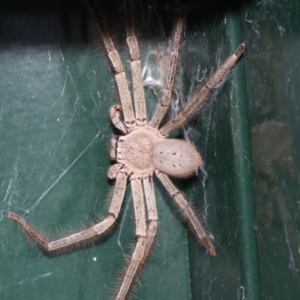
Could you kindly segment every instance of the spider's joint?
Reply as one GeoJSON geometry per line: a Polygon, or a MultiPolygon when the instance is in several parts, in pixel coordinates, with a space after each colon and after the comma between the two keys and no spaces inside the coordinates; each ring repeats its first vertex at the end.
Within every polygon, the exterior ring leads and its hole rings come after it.
{"type": "Polygon", "coordinates": [[[127,121],[123,122],[125,123],[125,125],[127,132],[133,132],[131,131],[135,130],[136,126],[136,121],[134,120],[132,121],[127,121]]]}
{"type": "Polygon", "coordinates": [[[169,135],[169,131],[166,131],[166,132],[163,130],[159,130],[159,135],[162,137],[167,137],[169,135]]]}
{"type": "Polygon", "coordinates": [[[113,50],[112,50],[108,52],[108,56],[114,68],[114,72],[117,77],[119,75],[125,72],[124,71],[123,65],[121,61],[120,57],[118,53],[114,48],[113,50]]]}
{"type": "Polygon", "coordinates": [[[155,170],[155,173],[158,178],[160,174],[164,174],[158,170],[155,170]]]}
{"type": "Polygon", "coordinates": [[[128,131],[124,123],[120,118],[122,114],[122,109],[121,105],[117,104],[113,105],[112,105],[109,111],[109,113],[110,119],[114,126],[118,129],[124,134],[127,134],[128,132],[128,131]]]}
{"type": "Polygon", "coordinates": [[[206,83],[204,87],[208,90],[209,90],[209,93],[212,89],[212,87],[211,87],[207,84],[206,83]]]}
{"type": "Polygon", "coordinates": [[[173,194],[170,195],[174,198],[176,198],[176,196],[178,196],[180,194],[179,191],[177,191],[173,194]]]}
{"type": "Polygon", "coordinates": [[[119,171],[127,175],[128,176],[129,176],[133,173],[128,169],[130,168],[127,168],[127,167],[123,165],[123,168],[119,171]]]}
{"type": "Polygon", "coordinates": [[[147,128],[152,131],[157,131],[157,126],[153,126],[153,124],[149,123],[148,124],[147,128]]]}
{"type": "Polygon", "coordinates": [[[147,118],[143,118],[143,119],[138,118],[136,119],[136,123],[139,127],[143,127],[147,125],[147,118]]]}
{"type": "Polygon", "coordinates": [[[153,178],[152,173],[145,173],[142,175],[142,179],[145,180],[146,179],[151,180],[153,178]]]}
{"type": "Polygon", "coordinates": [[[111,106],[110,110],[110,114],[115,111],[116,112],[121,113],[122,112],[122,108],[120,104],[115,104],[111,106]]]}
{"type": "Polygon", "coordinates": [[[159,103],[161,107],[165,108],[169,108],[170,99],[172,94],[172,89],[167,88],[164,90],[164,94],[162,98],[160,103],[159,103]]]}
{"type": "Polygon", "coordinates": [[[126,40],[128,45],[132,45],[134,47],[129,47],[130,54],[131,58],[131,62],[138,61],[140,60],[140,55],[138,45],[137,39],[135,35],[129,35],[126,40]]]}
{"type": "Polygon", "coordinates": [[[239,45],[235,52],[235,56],[238,58],[242,55],[245,49],[245,44],[243,43],[239,45]]]}
{"type": "Polygon", "coordinates": [[[131,173],[130,177],[129,178],[130,182],[132,180],[141,180],[143,176],[142,174],[135,173],[131,173]]]}
{"type": "Polygon", "coordinates": [[[127,174],[125,175],[129,175],[129,170],[121,163],[115,163],[117,164],[113,164],[108,170],[107,175],[109,179],[116,179],[117,175],[121,172],[127,174]]]}
{"type": "MultiPolygon", "coordinates": [[[[110,219],[112,219],[114,221],[117,219],[119,212],[109,211],[108,214],[107,218],[110,219]]],[[[99,235],[102,233],[98,234],[99,235]]]]}

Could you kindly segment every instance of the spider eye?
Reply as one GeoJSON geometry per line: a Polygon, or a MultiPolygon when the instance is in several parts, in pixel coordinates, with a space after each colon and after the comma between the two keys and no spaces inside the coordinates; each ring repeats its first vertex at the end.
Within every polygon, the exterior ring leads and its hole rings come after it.
{"type": "Polygon", "coordinates": [[[197,151],[194,146],[183,140],[175,139],[166,139],[156,144],[153,150],[153,162],[155,169],[175,177],[188,177],[192,175],[199,167],[201,163],[201,156],[197,151]]]}

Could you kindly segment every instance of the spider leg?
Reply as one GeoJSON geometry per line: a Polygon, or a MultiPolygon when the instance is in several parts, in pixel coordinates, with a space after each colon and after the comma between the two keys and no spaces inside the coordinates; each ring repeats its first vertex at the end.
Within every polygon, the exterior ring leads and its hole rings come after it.
{"type": "Polygon", "coordinates": [[[171,181],[168,176],[161,172],[155,171],[157,176],[163,185],[170,194],[174,199],[177,205],[181,208],[184,218],[189,224],[194,232],[199,241],[207,250],[212,256],[216,255],[216,252],[211,240],[211,238],[206,232],[203,226],[198,219],[194,211],[190,205],[187,201],[174,185],[171,181]]]}
{"type": "Polygon", "coordinates": [[[146,242],[146,247],[144,256],[144,260],[146,260],[151,250],[156,236],[158,223],[158,219],[154,189],[153,184],[153,180],[152,176],[147,176],[143,177],[143,184],[144,192],[146,203],[147,212],[149,224],[148,223],[148,228],[146,242]]]}
{"type": "Polygon", "coordinates": [[[99,223],[94,225],[87,229],[63,238],[53,241],[49,241],[43,237],[25,221],[25,219],[19,215],[12,212],[8,212],[8,217],[18,222],[31,239],[46,253],[50,253],[57,250],[66,248],[76,244],[79,244],[92,238],[101,236],[105,232],[112,227],[118,217],[121,207],[125,193],[127,180],[128,175],[123,172],[119,172],[116,178],[116,182],[111,203],[108,212],[108,216],[104,220],[99,223]]]}
{"type": "Polygon", "coordinates": [[[126,17],[126,29],[127,37],[126,39],[129,50],[130,56],[130,63],[132,75],[133,95],[135,108],[136,120],[136,124],[139,126],[145,126],[147,123],[147,118],[145,98],[144,92],[144,88],[142,82],[141,62],[139,48],[136,35],[135,30],[133,19],[132,2],[131,0],[124,0],[125,13],[126,17]]]}
{"type": "Polygon", "coordinates": [[[209,96],[212,90],[218,86],[224,79],[226,75],[233,67],[239,59],[243,53],[245,48],[245,44],[240,44],[236,50],[225,62],[212,76],[204,86],[193,94],[187,104],[179,114],[167,122],[167,124],[162,127],[160,131],[163,136],[167,136],[171,131],[182,126],[185,122],[201,109],[205,103],[209,100],[209,96]]]}
{"type": "Polygon", "coordinates": [[[172,93],[178,61],[180,43],[182,35],[184,25],[186,9],[183,9],[178,19],[177,23],[173,32],[172,43],[172,47],[167,76],[162,96],[158,104],[150,122],[149,127],[154,129],[158,128],[161,122],[170,106],[171,102],[172,93]]]}
{"type": "Polygon", "coordinates": [[[144,259],[146,244],[147,236],[146,227],[145,209],[143,191],[141,179],[132,175],[130,179],[133,199],[134,212],[135,218],[135,233],[137,240],[135,248],[133,253],[128,267],[126,270],[125,276],[122,282],[120,289],[116,298],[117,300],[126,299],[132,285],[137,274],[140,269],[144,259]]]}
{"type": "Polygon", "coordinates": [[[125,125],[128,129],[134,127],[135,122],[132,103],[131,97],[126,76],[122,62],[118,53],[103,21],[99,14],[95,5],[92,0],[86,0],[97,22],[98,28],[108,57],[111,63],[117,87],[118,93],[122,107],[124,117],[125,125]]]}

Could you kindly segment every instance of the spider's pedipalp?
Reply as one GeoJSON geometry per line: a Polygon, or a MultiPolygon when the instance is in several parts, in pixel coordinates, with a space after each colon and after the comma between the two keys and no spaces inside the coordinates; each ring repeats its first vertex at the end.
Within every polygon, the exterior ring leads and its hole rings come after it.
{"type": "Polygon", "coordinates": [[[117,175],[121,172],[123,172],[127,174],[129,174],[128,169],[123,167],[125,166],[121,163],[117,163],[112,165],[111,165],[108,170],[107,175],[109,179],[116,179],[117,175]]]}
{"type": "Polygon", "coordinates": [[[118,129],[124,134],[128,133],[128,132],[125,125],[124,126],[123,120],[122,122],[120,118],[121,116],[122,109],[121,105],[117,104],[113,105],[112,105],[109,111],[109,113],[110,119],[114,126],[118,129]]]}
{"type": "Polygon", "coordinates": [[[243,53],[245,48],[245,44],[239,45],[234,54],[227,58],[225,62],[211,77],[205,85],[200,89],[194,93],[188,101],[186,105],[179,114],[167,122],[160,130],[160,131],[163,136],[167,136],[171,131],[177,128],[181,127],[192,117],[200,110],[209,98],[211,91],[220,84],[226,75],[233,67],[239,59],[243,53]]]}

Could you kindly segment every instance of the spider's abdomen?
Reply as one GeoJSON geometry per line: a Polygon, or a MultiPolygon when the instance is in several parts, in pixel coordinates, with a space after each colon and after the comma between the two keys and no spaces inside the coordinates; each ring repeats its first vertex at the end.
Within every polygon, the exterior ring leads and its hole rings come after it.
{"type": "Polygon", "coordinates": [[[176,177],[188,177],[192,175],[199,167],[201,163],[201,156],[197,151],[194,146],[183,140],[175,139],[166,139],[159,142],[154,146],[153,151],[153,160],[154,168],[169,175],[176,177]]]}

